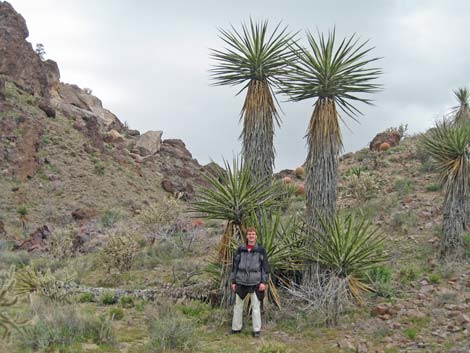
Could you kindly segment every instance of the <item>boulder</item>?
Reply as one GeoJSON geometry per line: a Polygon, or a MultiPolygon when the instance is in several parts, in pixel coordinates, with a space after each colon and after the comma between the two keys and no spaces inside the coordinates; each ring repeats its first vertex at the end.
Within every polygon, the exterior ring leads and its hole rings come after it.
{"type": "Polygon", "coordinates": [[[47,246],[46,241],[51,235],[51,231],[47,225],[45,225],[36,229],[29,237],[29,238],[21,242],[16,243],[13,249],[24,250],[31,252],[37,250],[41,251],[46,250],[47,246]]]}
{"type": "Polygon", "coordinates": [[[38,107],[49,117],[51,118],[55,118],[56,116],[56,112],[54,108],[52,106],[46,99],[42,99],[39,103],[38,107]]]}
{"type": "Polygon", "coordinates": [[[125,139],[123,135],[122,135],[117,131],[113,129],[104,134],[104,141],[108,143],[118,144],[120,143],[124,143],[125,141],[125,139]]]}
{"type": "Polygon", "coordinates": [[[75,210],[74,210],[71,215],[72,215],[73,219],[77,221],[86,220],[93,218],[97,215],[97,212],[95,208],[79,208],[75,210]]]}
{"type": "Polygon", "coordinates": [[[391,147],[397,146],[400,142],[401,138],[401,136],[398,132],[394,131],[390,131],[392,132],[384,132],[377,134],[374,138],[370,143],[370,147],[369,145],[370,150],[381,151],[380,147],[381,145],[385,146],[387,145],[383,145],[384,143],[388,144],[387,149],[391,147]]]}
{"type": "Polygon", "coordinates": [[[191,153],[187,150],[185,145],[183,141],[179,139],[167,139],[163,141],[161,146],[160,153],[162,155],[183,160],[183,161],[192,159],[191,153]]]}
{"type": "Polygon", "coordinates": [[[142,156],[146,156],[153,155],[160,151],[161,145],[161,137],[163,133],[162,131],[148,131],[141,135],[138,139],[134,147],[135,151],[142,156]]]}

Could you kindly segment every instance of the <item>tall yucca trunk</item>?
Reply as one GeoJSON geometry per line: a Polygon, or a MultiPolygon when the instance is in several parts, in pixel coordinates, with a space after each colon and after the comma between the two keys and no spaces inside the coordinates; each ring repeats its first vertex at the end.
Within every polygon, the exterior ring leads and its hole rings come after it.
{"type": "Polygon", "coordinates": [[[455,176],[447,181],[443,212],[443,232],[440,244],[440,256],[448,258],[456,257],[457,258],[462,256],[464,244],[463,243],[464,234],[467,229],[466,223],[469,217],[468,213],[470,209],[468,203],[470,192],[470,185],[468,185],[470,170],[470,146],[467,150],[455,165],[455,176]]]}
{"type": "Polygon", "coordinates": [[[334,100],[329,98],[319,98],[316,103],[308,128],[307,135],[309,149],[306,164],[306,220],[309,225],[318,229],[321,227],[318,217],[323,217],[327,220],[331,220],[335,214],[336,202],[336,192],[339,154],[342,147],[342,142],[339,124],[339,118],[334,100]]]}
{"type": "Polygon", "coordinates": [[[243,130],[241,136],[243,143],[242,150],[242,154],[246,163],[250,165],[255,180],[261,180],[272,176],[274,164],[274,156],[275,154],[273,142],[274,134],[274,121],[279,124],[279,117],[274,104],[273,96],[267,81],[255,80],[251,80],[249,84],[248,89],[241,116],[243,120],[243,130]]]}

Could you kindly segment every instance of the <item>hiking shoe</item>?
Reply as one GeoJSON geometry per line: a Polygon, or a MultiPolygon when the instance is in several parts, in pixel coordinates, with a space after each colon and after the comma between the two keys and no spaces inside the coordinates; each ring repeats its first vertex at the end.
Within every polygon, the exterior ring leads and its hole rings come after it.
{"type": "Polygon", "coordinates": [[[253,332],[253,337],[256,338],[260,338],[261,334],[261,332],[260,331],[257,331],[253,332]]]}
{"type": "Polygon", "coordinates": [[[234,335],[232,334],[237,334],[241,333],[241,330],[231,330],[231,334],[234,335]]]}

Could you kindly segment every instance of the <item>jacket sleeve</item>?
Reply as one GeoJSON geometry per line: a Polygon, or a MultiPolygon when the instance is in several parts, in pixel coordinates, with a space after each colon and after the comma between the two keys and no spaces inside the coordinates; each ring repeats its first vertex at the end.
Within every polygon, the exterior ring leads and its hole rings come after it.
{"type": "Polygon", "coordinates": [[[240,260],[240,254],[241,252],[240,247],[239,247],[233,257],[233,261],[230,279],[232,284],[234,284],[236,283],[235,278],[236,280],[236,275],[237,273],[240,260]]]}
{"type": "Polygon", "coordinates": [[[261,266],[261,282],[265,284],[267,284],[269,280],[270,268],[267,253],[265,249],[263,247],[263,258],[261,266]]]}

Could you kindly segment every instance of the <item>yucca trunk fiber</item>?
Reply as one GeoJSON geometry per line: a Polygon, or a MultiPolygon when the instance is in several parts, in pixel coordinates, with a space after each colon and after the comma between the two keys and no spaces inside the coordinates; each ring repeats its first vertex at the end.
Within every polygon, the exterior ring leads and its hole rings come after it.
{"type": "Polygon", "coordinates": [[[464,166],[461,166],[461,169],[453,181],[448,184],[444,201],[443,214],[443,232],[440,243],[440,254],[441,258],[459,258],[463,256],[464,243],[464,234],[466,230],[466,222],[468,218],[467,211],[468,213],[469,208],[465,201],[469,199],[467,194],[470,190],[470,186],[465,184],[466,178],[463,172],[464,166]]]}
{"type": "Polygon", "coordinates": [[[322,217],[326,220],[331,220],[335,214],[336,202],[336,189],[337,185],[338,161],[339,154],[342,147],[342,142],[339,124],[339,118],[334,100],[329,98],[319,98],[316,103],[308,128],[307,134],[308,144],[308,154],[306,162],[306,220],[308,225],[317,229],[321,229],[321,223],[318,217],[322,217]]]}
{"type": "Polygon", "coordinates": [[[275,151],[273,143],[274,133],[274,122],[279,123],[279,118],[268,82],[265,80],[251,80],[248,87],[248,90],[242,110],[241,118],[243,119],[243,130],[241,136],[243,144],[242,149],[242,153],[244,160],[251,168],[255,181],[259,181],[272,176],[273,172],[275,151]]]}

